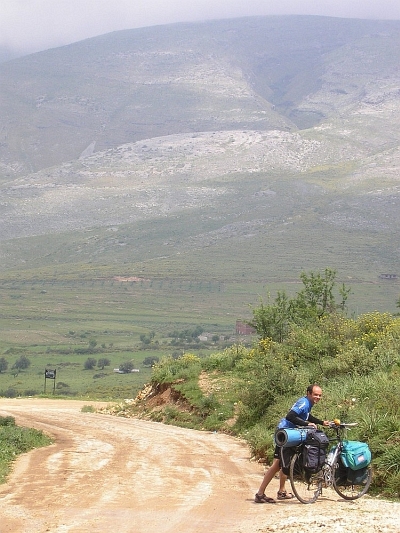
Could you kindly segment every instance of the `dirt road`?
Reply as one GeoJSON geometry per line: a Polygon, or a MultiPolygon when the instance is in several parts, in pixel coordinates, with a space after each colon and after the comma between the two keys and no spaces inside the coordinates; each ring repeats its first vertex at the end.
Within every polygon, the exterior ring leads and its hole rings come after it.
{"type": "MultiPolygon", "coordinates": [[[[7,484],[0,486],[0,533],[150,533],[154,531],[158,533],[248,533],[278,531],[301,533],[318,526],[318,531],[363,533],[370,532],[400,532],[400,504],[378,501],[367,497],[355,502],[344,502],[334,493],[328,493],[314,505],[303,505],[295,500],[262,505],[253,504],[253,497],[263,475],[263,467],[250,461],[248,448],[238,440],[221,434],[188,430],[135,419],[125,419],[102,414],[80,412],[84,402],[31,399],[0,399],[0,416],[13,415],[18,424],[41,429],[54,437],[55,443],[49,447],[36,450],[18,459],[7,484]]],[[[267,493],[274,496],[277,487],[275,480],[267,493]]]]}

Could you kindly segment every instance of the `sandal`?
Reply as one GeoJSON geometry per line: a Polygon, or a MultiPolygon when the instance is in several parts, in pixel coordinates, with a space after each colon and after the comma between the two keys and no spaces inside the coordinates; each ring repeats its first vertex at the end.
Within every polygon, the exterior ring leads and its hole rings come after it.
{"type": "Polygon", "coordinates": [[[280,500],[292,499],[293,498],[293,494],[292,493],[288,493],[285,491],[278,491],[277,495],[277,499],[280,500]]]}
{"type": "Polygon", "coordinates": [[[260,496],[257,492],[255,495],[255,503],[276,503],[274,499],[270,497],[268,497],[264,494],[263,494],[260,496]]]}

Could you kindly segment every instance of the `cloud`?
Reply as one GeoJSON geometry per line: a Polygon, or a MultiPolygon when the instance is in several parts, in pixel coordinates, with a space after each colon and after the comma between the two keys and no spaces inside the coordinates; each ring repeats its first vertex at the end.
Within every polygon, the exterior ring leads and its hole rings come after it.
{"type": "Polygon", "coordinates": [[[0,0],[0,46],[6,46],[20,53],[32,52],[65,44],[117,30],[177,22],[259,15],[291,14],[326,15],[342,17],[377,18],[400,19],[400,0],[394,0],[336,0],[281,0],[279,3],[273,0],[190,0],[0,0]]]}

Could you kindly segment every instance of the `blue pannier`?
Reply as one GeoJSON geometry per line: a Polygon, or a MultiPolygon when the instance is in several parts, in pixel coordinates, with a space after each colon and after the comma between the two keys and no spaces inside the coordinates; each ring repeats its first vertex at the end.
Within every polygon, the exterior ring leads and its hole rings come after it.
{"type": "Polygon", "coordinates": [[[341,458],[344,465],[352,470],[359,470],[369,465],[371,461],[371,452],[367,444],[362,442],[356,441],[343,441],[343,448],[341,454],[341,458]]]}

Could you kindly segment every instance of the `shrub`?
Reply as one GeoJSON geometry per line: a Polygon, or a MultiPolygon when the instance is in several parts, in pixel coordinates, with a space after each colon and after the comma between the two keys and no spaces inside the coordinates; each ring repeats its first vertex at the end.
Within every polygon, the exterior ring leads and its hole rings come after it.
{"type": "Polygon", "coordinates": [[[162,357],[160,361],[153,366],[151,382],[156,383],[172,383],[179,379],[186,379],[197,377],[201,371],[201,362],[200,358],[193,354],[187,353],[175,359],[171,356],[162,357]]]}
{"type": "Polygon", "coordinates": [[[377,365],[375,357],[364,344],[360,344],[352,343],[347,350],[342,351],[336,358],[336,374],[359,375],[365,375],[373,372],[377,365]]]}
{"type": "Polygon", "coordinates": [[[132,361],[128,361],[121,363],[119,366],[119,370],[124,373],[129,373],[134,369],[135,365],[136,364],[132,361]]]}
{"type": "Polygon", "coordinates": [[[38,391],[34,389],[26,389],[24,392],[24,396],[36,396],[38,393],[38,391]]]}
{"type": "Polygon", "coordinates": [[[91,405],[85,405],[81,408],[81,412],[85,413],[86,412],[92,413],[96,412],[96,408],[91,405]]]}
{"type": "Polygon", "coordinates": [[[249,350],[242,345],[238,344],[227,348],[221,352],[219,352],[212,354],[208,357],[204,358],[201,362],[203,369],[209,371],[216,370],[226,372],[234,369],[237,364],[248,354],[249,350]]]}
{"type": "Polygon", "coordinates": [[[11,416],[6,416],[4,417],[0,416],[0,426],[4,427],[8,427],[15,426],[15,418],[11,416]]]}
{"type": "Polygon", "coordinates": [[[4,417],[2,422],[0,417],[0,483],[4,481],[12,463],[19,454],[24,453],[34,448],[47,445],[51,443],[50,438],[46,436],[39,430],[28,428],[21,428],[15,425],[13,417],[4,417]]]}
{"type": "Polygon", "coordinates": [[[247,427],[258,422],[267,413],[269,408],[275,401],[276,397],[295,393],[298,388],[298,374],[293,364],[293,360],[282,350],[276,344],[272,344],[270,350],[265,353],[263,351],[256,348],[250,356],[243,361],[241,367],[246,377],[246,383],[239,395],[244,407],[241,411],[237,422],[239,427],[247,427]]]}
{"type": "Polygon", "coordinates": [[[97,364],[97,360],[95,359],[96,358],[91,357],[87,358],[84,364],[84,368],[85,370],[89,370],[93,369],[96,365],[97,364]]]}
{"type": "Polygon", "coordinates": [[[268,460],[268,461],[272,461],[275,445],[273,436],[274,432],[266,428],[265,424],[259,423],[251,427],[245,434],[246,440],[250,446],[251,452],[253,457],[257,459],[264,458],[268,460]]]}
{"type": "Polygon", "coordinates": [[[18,391],[15,389],[11,387],[4,391],[4,397],[9,398],[14,398],[18,396],[18,391]]]}

